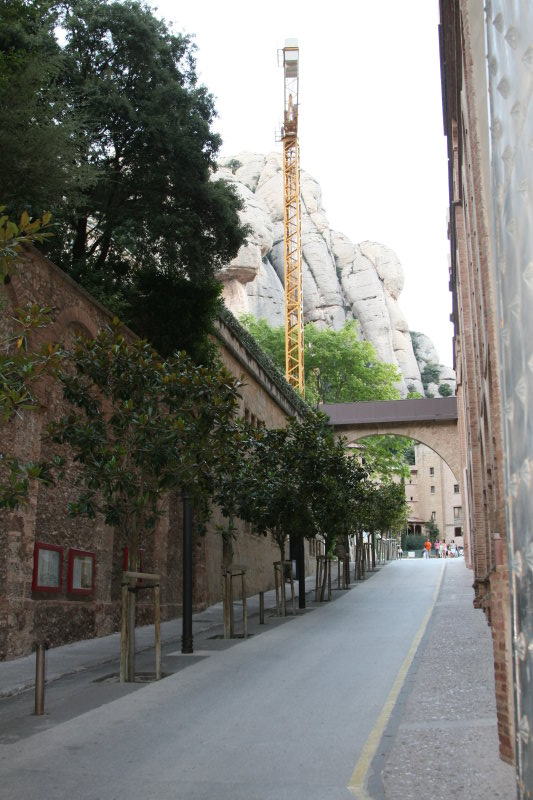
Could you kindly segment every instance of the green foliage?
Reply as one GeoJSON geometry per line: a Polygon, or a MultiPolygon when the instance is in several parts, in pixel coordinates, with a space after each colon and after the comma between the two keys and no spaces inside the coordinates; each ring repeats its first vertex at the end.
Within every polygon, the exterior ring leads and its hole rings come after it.
{"type": "Polygon", "coordinates": [[[241,460],[239,472],[235,479],[238,484],[236,504],[228,509],[223,507],[224,513],[236,512],[243,519],[251,523],[257,534],[270,534],[279,547],[282,560],[285,555],[286,540],[290,535],[293,539],[319,537],[325,541],[327,552],[331,552],[337,538],[347,535],[352,530],[356,503],[366,473],[356,461],[346,454],[344,442],[336,440],[324,417],[310,414],[301,422],[292,419],[285,429],[260,429],[250,441],[247,456],[241,460]]]}
{"type": "Polygon", "coordinates": [[[25,308],[17,309],[13,318],[14,332],[0,343],[0,423],[7,423],[14,414],[19,414],[25,410],[35,410],[36,400],[33,387],[44,374],[50,374],[56,370],[63,356],[58,344],[45,344],[36,352],[30,351],[28,341],[33,332],[48,325],[52,317],[52,309],[29,303],[25,308]]]}
{"type": "Polygon", "coordinates": [[[439,528],[434,520],[431,519],[424,523],[427,533],[428,537],[432,543],[437,539],[440,533],[439,528]]]}
{"type": "Polygon", "coordinates": [[[38,480],[44,485],[50,485],[55,482],[56,470],[62,467],[62,461],[58,459],[51,463],[43,461],[22,463],[16,458],[0,453],[0,509],[14,510],[27,503],[30,484],[31,480],[38,480]]]}
{"type": "Polygon", "coordinates": [[[268,354],[279,371],[284,375],[285,373],[285,331],[283,327],[272,327],[265,319],[257,319],[251,314],[244,314],[239,317],[239,320],[244,329],[248,332],[263,351],[268,354]]]}
{"type": "MultiPolygon", "coordinates": [[[[289,384],[284,377],[284,373],[266,350],[262,348],[246,327],[243,326],[224,305],[219,310],[219,318],[235,335],[257,361],[269,378],[300,416],[305,417],[310,413],[310,408],[302,397],[289,384]]],[[[244,320],[248,319],[248,315],[244,315],[244,320]]]]}
{"type": "Polygon", "coordinates": [[[359,440],[359,444],[364,448],[361,452],[365,467],[370,475],[389,481],[394,475],[406,478],[409,476],[409,454],[414,445],[414,441],[408,438],[394,435],[375,435],[359,440]]]}
{"type": "Polygon", "coordinates": [[[416,462],[414,444],[406,448],[404,455],[405,455],[406,464],[410,465],[414,465],[416,462]]]}
{"type": "Polygon", "coordinates": [[[42,243],[53,235],[50,231],[43,230],[50,225],[51,215],[48,211],[40,217],[32,219],[26,210],[21,213],[18,223],[5,214],[6,206],[2,205],[0,209],[0,283],[4,283],[6,279],[12,272],[24,246],[38,243],[42,243]]]}
{"type": "Polygon", "coordinates": [[[206,334],[214,329],[214,322],[220,310],[220,284],[214,280],[206,280],[199,284],[184,277],[166,275],[154,270],[150,271],[146,270],[139,274],[134,287],[128,292],[124,316],[127,323],[151,342],[158,353],[165,357],[173,354],[178,344],[196,363],[211,363],[216,354],[216,348],[206,334]],[[179,330],[179,339],[176,338],[176,330],[179,330]]]}
{"type": "MultiPolygon", "coordinates": [[[[371,343],[358,340],[356,323],[352,321],[346,323],[340,331],[329,329],[319,329],[312,323],[305,326],[304,339],[305,343],[304,362],[306,388],[305,397],[310,404],[397,399],[401,396],[394,384],[401,379],[396,367],[379,361],[371,343]]],[[[265,320],[258,320],[247,314],[241,321],[262,348],[266,350],[280,369],[284,372],[284,327],[271,328],[265,320]]]]}
{"type": "Polygon", "coordinates": [[[404,529],[407,521],[408,510],[403,483],[399,483],[391,481],[379,482],[367,481],[364,486],[364,493],[357,512],[356,530],[360,532],[364,531],[371,533],[379,532],[386,533],[395,533],[404,529]]]}
{"type": "Polygon", "coordinates": [[[305,354],[306,396],[310,403],[343,402],[399,399],[400,395],[395,383],[402,379],[395,366],[379,361],[371,342],[358,340],[356,322],[346,322],[341,330],[337,331],[328,328],[321,330],[312,324],[305,325],[305,354]]]}
{"type": "Polygon", "coordinates": [[[416,391],[415,385],[411,383],[407,385],[408,392],[407,397],[407,399],[416,399],[423,398],[422,394],[416,391]]]}
{"type": "Polygon", "coordinates": [[[13,10],[5,10],[10,76],[0,87],[0,108],[9,117],[12,93],[19,112],[0,151],[11,172],[6,184],[7,200],[12,208],[34,208],[46,198],[57,222],[57,234],[47,250],[50,257],[143,336],[157,336],[159,347],[167,354],[186,346],[199,360],[209,356],[206,338],[217,309],[218,286],[212,281],[216,270],[235,256],[247,233],[237,218],[241,202],[232,186],[212,177],[221,138],[210,129],[215,114],[212,97],[197,81],[193,45],[189,37],[173,33],[140,1],[74,0],[68,4],[15,1],[13,10]],[[172,304],[183,293],[193,298],[191,313],[178,316],[172,304]],[[56,41],[57,25],[61,28],[62,46],[56,41]],[[29,174],[30,180],[17,182],[19,176],[29,174]],[[149,300],[142,309],[140,297],[149,300]]]}
{"type": "Polygon", "coordinates": [[[242,166],[242,163],[237,159],[232,158],[228,161],[226,166],[231,170],[232,174],[235,174],[238,169],[242,166]]]}
{"type": "Polygon", "coordinates": [[[426,364],[421,373],[421,379],[425,390],[430,383],[438,383],[440,375],[440,369],[439,365],[432,363],[426,364]]]}
{"type": "Polygon", "coordinates": [[[438,388],[439,389],[439,393],[441,397],[445,397],[452,396],[453,393],[450,385],[446,383],[441,383],[438,388]]]}
{"type": "Polygon", "coordinates": [[[419,340],[422,335],[420,332],[414,331],[410,331],[410,336],[412,344],[414,354],[417,361],[419,360],[420,348],[419,340]]]}
{"type": "Polygon", "coordinates": [[[410,550],[416,551],[417,550],[422,550],[424,547],[424,542],[426,541],[426,537],[420,534],[408,534],[402,536],[402,549],[406,552],[410,550]]]}
{"type": "Polygon", "coordinates": [[[53,441],[67,446],[79,468],[77,482],[79,499],[68,508],[72,515],[82,514],[91,517],[100,512],[108,524],[118,526],[130,542],[132,553],[136,552],[140,536],[154,527],[164,497],[177,488],[188,490],[199,508],[205,508],[206,498],[214,489],[218,473],[229,469],[233,461],[238,382],[223,369],[196,367],[184,353],[163,362],[145,341],[129,341],[122,335],[117,321],[111,330],[104,330],[94,339],[78,339],[75,348],[69,355],[69,365],[60,374],[64,395],[73,410],[49,428],[53,441]]]}
{"type": "Polygon", "coordinates": [[[53,32],[58,18],[57,7],[53,3],[39,0],[3,0],[0,4],[0,152],[2,159],[2,200],[8,204],[12,213],[19,214],[26,209],[33,215],[43,208],[49,208],[56,214],[68,195],[70,203],[84,179],[84,167],[76,160],[76,150],[73,138],[76,117],[60,84],[62,65],[61,51],[53,32]]]}

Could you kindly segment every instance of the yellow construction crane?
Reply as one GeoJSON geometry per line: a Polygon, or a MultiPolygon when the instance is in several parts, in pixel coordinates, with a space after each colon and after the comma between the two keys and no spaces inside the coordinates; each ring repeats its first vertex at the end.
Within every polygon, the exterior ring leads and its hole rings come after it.
{"type": "Polygon", "coordinates": [[[284,257],[285,307],[285,335],[286,377],[288,382],[303,395],[304,389],[304,362],[301,233],[300,184],[299,149],[298,136],[298,114],[299,50],[297,40],[288,38],[283,49],[284,87],[284,118],[281,134],[283,150],[284,198],[284,257]]]}

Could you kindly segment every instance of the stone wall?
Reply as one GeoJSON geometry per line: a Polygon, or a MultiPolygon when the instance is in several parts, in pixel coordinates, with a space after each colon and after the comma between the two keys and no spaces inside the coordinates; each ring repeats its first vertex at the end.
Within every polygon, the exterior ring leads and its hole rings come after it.
{"type": "MultiPolygon", "coordinates": [[[[125,543],[117,532],[101,519],[68,518],[66,504],[76,497],[73,485],[75,465],[67,464],[65,479],[51,488],[37,482],[32,486],[28,505],[18,511],[2,514],[0,525],[0,660],[29,653],[35,640],[48,640],[52,646],[109,633],[118,629],[120,581],[125,543]],[[53,592],[32,590],[35,542],[63,548],[64,558],[60,590],[53,592]],[[69,592],[67,584],[67,562],[69,551],[74,548],[95,553],[96,559],[95,589],[85,596],[69,592]]],[[[53,306],[55,322],[35,336],[31,344],[36,347],[44,341],[70,342],[78,332],[92,336],[110,321],[111,315],[70,278],[35,250],[28,250],[5,290],[7,302],[1,318],[2,334],[10,333],[11,310],[30,302],[53,306]]],[[[241,393],[241,413],[270,427],[284,426],[289,415],[298,415],[298,403],[291,389],[280,381],[274,382],[269,373],[224,322],[220,322],[217,337],[222,360],[232,373],[245,381],[241,393]]],[[[162,619],[177,617],[181,606],[181,588],[182,509],[179,496],[171,496],[154,533],[142,540],[143,570],[161,574],[162,619]]],[[[24,460],[47,458],[53,454],[55,446],[45,438],[47,422],[63,413],[64,404],[58,385],[48,378],[38,386],[39,409],[15,419],[2,429],[1,449],[24,460]]],[[[221,599],[221,540],[215,529],[217,516],[216,512],[206,535],[197,539],[195,545],[194,601],[198,609],[221,599]]],[[[254,536],[238,521],[239,533],[234,560],[248,566],[248,590],[250,594],[273,587],[272,561],[279,555],[268,539],[254,536]]],[[[138,607],[138,622],[142,624],[151,621],[151,605],[142,600],[138,607]]]]}

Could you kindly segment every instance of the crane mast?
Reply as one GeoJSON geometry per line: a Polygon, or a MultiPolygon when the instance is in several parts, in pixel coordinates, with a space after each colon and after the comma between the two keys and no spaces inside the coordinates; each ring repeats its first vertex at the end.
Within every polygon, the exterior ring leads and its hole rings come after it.
{"type": "Polygon", "coordinates": [[[281,134],[283,151],[284,199],[284,272],[285,294],[285,340],[286,380],[303,395],[304,389],[304,372],[302,274],[300,187],[299,147],[298,138],[298,80],[299,48],[296,40],[287,39],[283,51],[284,85],[284,118],[281,134]]]}

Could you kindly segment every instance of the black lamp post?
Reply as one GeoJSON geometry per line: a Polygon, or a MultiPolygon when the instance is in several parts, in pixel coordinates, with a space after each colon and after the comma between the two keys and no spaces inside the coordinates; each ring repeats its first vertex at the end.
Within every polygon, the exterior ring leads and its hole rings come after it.
{"type": "Polygon", "coordinates": [[[182,582],[182,638],[181,653],[186,654],[193,653],[193,637],[192,622],[193,600],[193,516],[191,500],[189,494],[184,491],[182,496],[183,506],[183,562],[182,567],[183,571],[182,582]]]}

